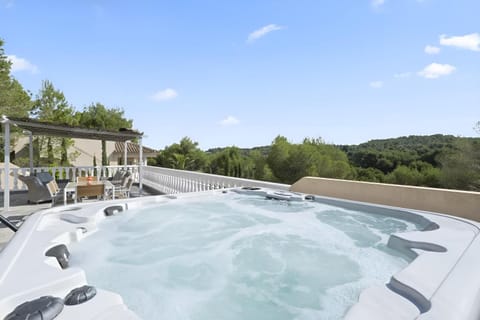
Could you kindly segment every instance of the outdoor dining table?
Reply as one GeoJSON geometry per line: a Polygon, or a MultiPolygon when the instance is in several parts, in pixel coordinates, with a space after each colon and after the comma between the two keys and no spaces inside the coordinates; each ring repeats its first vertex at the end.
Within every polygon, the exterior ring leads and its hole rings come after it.
{"type": "Polygon", "coordinates": [[[113,201],[115,198],[115,187],[110,181],[106,180],[101,181],[76,182],[70,182],[65,186],[64,191],[64,205],[68,204],[67,203],[67,193],[72,192],[75,194],[74,199],[74,203],[77,203],[77,199],[79,196],[79,194],[85,196],[103,196],[104,199],[106,199],[106,195],[110,193],[110,189],[111,191],[113,201]]]}

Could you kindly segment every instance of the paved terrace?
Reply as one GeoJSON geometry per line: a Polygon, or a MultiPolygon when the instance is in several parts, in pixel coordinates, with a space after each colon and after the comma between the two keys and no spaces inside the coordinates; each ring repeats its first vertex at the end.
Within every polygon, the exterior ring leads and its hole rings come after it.
{"type": "MultiPolygon", "coordinates": [[[[31,204],[27,203],[27,191],[18,191],[10,193],[10,208],[7,213],[1,207],[0,214],[8,218],[12,222],[18,226],[33,213],[46,209],[51,208],[52,203],[48,202],[36,204],[31,204]]],[[[0,222],[0,251],[15,233],[3,224],[0,222]]],[[[154,193],[149,189],[143,189],[141,196],[137,185],[132,185],[131,197],[148,196],[152,195],[154,193]]],[[[3,192],[0,195],[0,203],[3,203],[3,192]]],[[[84,200],[84,202],[94,202],[100,200],[84,200]]],[[[63,200],[54,205],[63,205],[63,200]]]]}

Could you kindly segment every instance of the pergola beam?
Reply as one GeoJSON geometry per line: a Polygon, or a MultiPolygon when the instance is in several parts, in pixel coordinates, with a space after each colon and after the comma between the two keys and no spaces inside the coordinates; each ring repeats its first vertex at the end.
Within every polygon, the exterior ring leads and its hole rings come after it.
{"type": "Polygon", "coordinates": [[[25,130],[31,131],[33,135],[52,136],[61,137],[90,139],[94,140],[117,141],[124,141],[134,139],[138,139],[142,137],[143,133],[137,131],[126,129],[115,131],[95,129],[69,125],[65,124],[57,124],[24,118],[8,118],[9,122],[25,130]]]}

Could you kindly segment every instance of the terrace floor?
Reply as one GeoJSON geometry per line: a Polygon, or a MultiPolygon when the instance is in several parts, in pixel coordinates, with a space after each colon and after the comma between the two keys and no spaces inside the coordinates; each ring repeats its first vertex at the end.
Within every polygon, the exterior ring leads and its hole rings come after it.
{"type": "MultiPolygon", "coordinates": [[[[51,202],[35,204],[29,204],[27,201],[27,191],[19,191],[10,193],[10,207],[7,213],[3,208],[0,208],[0,214],[8,218],[12,222],[18,226],[30,215],[38,211],[50,208],[52,206],[51,202]]],[[[0,251],[8,242],[15,233],[8,228],[4,224],[0,223],[0,251]]],[[[153,194],[148,189],[144,188],[141,196],[139,190],[138,185],[132,185],[131,197],[148,196],[153,194]]],[[[0,203],[3,204],[3,191],[0,195],[0,203]]],[[[99,200],[88,199],[83,202],[94,202],[99,200]]],[[[59,202],[54,205],[63,205],[62,201],[59,202]]]]}

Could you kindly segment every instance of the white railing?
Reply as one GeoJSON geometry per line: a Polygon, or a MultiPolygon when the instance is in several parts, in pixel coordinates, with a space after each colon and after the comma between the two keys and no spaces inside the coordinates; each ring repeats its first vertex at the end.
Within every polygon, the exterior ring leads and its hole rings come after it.
{"type": "Polygon", "coordinates": [[[258,187],[263,187],[284,190],[288,190],[290,185],[254,180],[230,177],[196,172],[181,170],[170,169],[161,167],[145,166],[142,169],[142,178],[143,184],[166,194],[212,190],[216,189],[247,186],[258,187]]]}
{"type": "MultiPolygon", "coordinates": [[[[238,178],[181,170],[170,169],[161,167],[147,166],[142,166],[142,183],[162,193],[168,194],[212,190],[225,188],[246,186],[263,187],[284,190],[288,190],[290,185],[247,179],[238,178]]],[[[77,176],[97,176],[99,179],[111,177],[119,170],[123,170],[125,166],[81,166],[83,167],[33,167],[33,173],[42,172],[48,172],[57,179],[65,179],[73,182],[77,176]]],[[[18,177],[20,175],[30,175],[30,168],[10,168],[10,191],[19,191],[28,189],[18,177]]],[[[126,167],[128,171],[132,172],[135,184],[139,182],[139,167],[136,165],[131,165],[126,167]]],[[[0,192],[5,191],[4,180],[5,170],[0,167],[0,192]]]]}
{"type": "MultiPolygon", "coordinates": [[[[125,168],[133,174],[134,182],[139,182],[139,174],[138,165],[131,165],[125,166],[122,165],[118,166],[101,166],[63,167],[34,167],[33,170],[34,175],[38,172],[48,172],[57,179],[64,179],[74,181],[77,176],[97,176],[99,179],[111,177],[119,170],[124,170],[125,168]]],[[[16,191],[27,190],[27,188],[23,182],[17,178],[20,175],[30,175],[30,168],[10,168],[10,191],[16,191]]],[[[0,167],[0,191],[5,191],[4,181],[5,169],[0,167]]]]}

